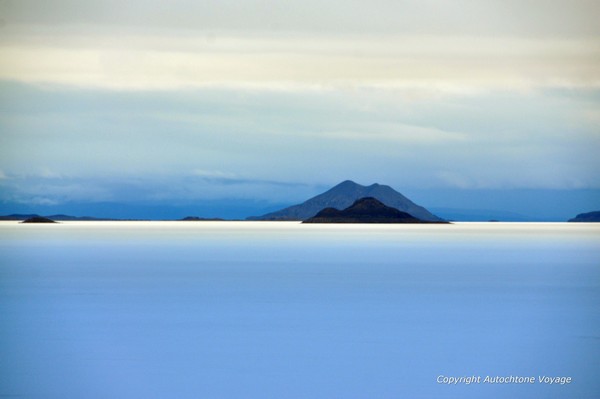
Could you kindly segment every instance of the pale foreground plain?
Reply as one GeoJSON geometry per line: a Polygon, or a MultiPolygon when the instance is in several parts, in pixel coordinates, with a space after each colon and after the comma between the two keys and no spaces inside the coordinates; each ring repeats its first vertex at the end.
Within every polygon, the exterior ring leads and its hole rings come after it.
{"type": "Polygon", "coordinates": [[[460,223],[449,225],[308,225],[291,222],[65,222],[55,225],[27,225],[0,221],[0,397],[45,398],[533,398],[596,398],[600,393],[600,245],[600,225],[555,223],[460,223]],[[485,377],[535,377],[535,383],[482,383],[485,377]],[[550,384],[537,381],[541,377],[571,377],[569,384],[550,384]],[[466,377],[456,384],[444,384],[444,377],[466,377]],[[481,383],[464,383],[469,376],[481,377],[481,383]]]}

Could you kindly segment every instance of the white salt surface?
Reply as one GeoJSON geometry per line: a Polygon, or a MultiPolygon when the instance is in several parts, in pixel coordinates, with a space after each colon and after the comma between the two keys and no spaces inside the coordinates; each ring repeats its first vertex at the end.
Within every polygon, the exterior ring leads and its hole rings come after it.
{"type": "Polygon", "coordinates": [[[600,393],[600,225],[588,224],[550,224],[463,223],[448,225],[306,225],[284,222],[65,222],[55,225],[29,225],[0,221],[0,397],[33,398],[487,398],[598,398],[600,393]],[[535,384],[483,383],[485,376],[535,377],[535,384]],[[463,377],[481,376],[481,383],[438,384],[441,377],[463,377]],[[571,377],[571,382],[563,385],[537,382],[539,376],[571,377]]]}

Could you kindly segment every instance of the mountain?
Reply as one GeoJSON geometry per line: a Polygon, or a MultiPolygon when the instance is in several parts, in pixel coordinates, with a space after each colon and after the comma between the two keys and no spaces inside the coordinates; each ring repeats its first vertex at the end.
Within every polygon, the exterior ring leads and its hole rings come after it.
{"type": "Polygon", "coordinates": [[[308,200],[303,203],[285,208],[278,211],[255,217],[249,217],[248,220],[304,220],[316,215],[320,211],[326,208],[345,209],[361,198],[372,197],[382,202],[383,204],[409,214],[419,219],[427,221],[442,221],[444,220],[432,214],[424,208],[414,203],[404,196],[387,185],[374,184],[369,186],[363,186],[349,180],[339,184],[327,191],[308,200]]]}
{"type": "Polygon", "coordinates": [[[48,218],[37,216],[26,219],[20,223],[57,223],[57,222],[48,218]]]}
{"type": "Polygon", "coordinates": [[[372,197],[366,197],[356,201],[349,207],[343,210],[339,210],[334,208],[326,208],[317,213],[315,216],[303,221],[303,223],[433,223],[420,220],[405,212],[400,211],[396,208],[388,207],[378,200],[372,197]]]}
{"type": "Polygon", "coordinates": [[[36,214],[10,214],[12,215],[8,215],[0,216],[0,220],[12,221],[19,220],[24,220],[40,216],[36,214]]]}
{"type": "Polygon", "coordinates": [[[68,221],[102,221],[111,220],[113,219],[99,218],[89,217],[87,216],[79,217],[61,214],[53,215],[42,217],[36,214],[12,214],[8,215],[0,216],[0,220],[24,220],[36,218],[44,218],[53,220],[68,221]]]}
{"type": "Polygon", "coordinates": [[[181,219],[179,220],[182,221],[224,221],[224,219],[220,218],[207,218],[195,216],[188,216],[181,219]]]}
{"type": "Polygon", "coordinates": [[[600,222],[600,211],[594,211],[592,212],[591,212],[579,214],[574,218],[567,221],[569,222],[600,222]]]}

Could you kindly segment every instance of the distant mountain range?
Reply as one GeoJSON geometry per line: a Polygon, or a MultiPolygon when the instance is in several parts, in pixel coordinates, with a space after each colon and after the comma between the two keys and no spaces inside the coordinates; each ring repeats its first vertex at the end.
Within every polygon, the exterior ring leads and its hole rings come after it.
{"type": "Polygon", "coordinates": [[[445,221],[433,214],[423,207],[416,204],[404,196],[387,185],[373,184],[369,186],[364,186],[348,180],[337,185],[329,190],[306,201],[301,204],[288,207],[275,212],[265,214],[261,216],[249,217],[248,220],[261,220],[284,221],[305,220],[315,215],[320,211],[326,208],[334,208],[340,210],[347,208],[360,198],[371,197],[376,199],[388,206],[409,214],[421,220],[435,222],[445,221]]]}
{"type": "Polygon", "coordinates": [[[600,211],[595,211],[591,212],[579,214],[574,218],[569,220],[569,222],[600,222],[600,211]]]}
{"type": "MultiPolygon", "coordinates": [[[[86,216],[80,217],[61,214],[45,216],[41,216],[36,214],[12,214],[10,215],[0,216],[0,220],[12,220],[16,221],[34,219],[48,219],[52,221],[129,221],[138,220],[140,221],[148,219],[131,219],[109,218],[99,218],[86,216]]],[[[206,218],[195,216],[188,216],[181,219],[175,219],[182,221],[221,221],[226,220],[221,218],[206,218]]]]}
{"type": "Polygon", "coordinates": [[[36,218],[44,218],[56,221],[99,221],[116,220],[114,219],[98,218],[85,216],[83,217],[79,217],[61,214],[54,215],[42,216],[35,214],[12,214],[10,215],[0,216],[0,220],[24,220],[36,218]]]}
{"type": "Polygon", "coordinates": [[[182,221],[224,221],[224,219],[220,218],[207,218],[195,216],[188,216],[181,219],[179,220],[182,221]]]}
{"type": "Polygon", "coordinates": [[[594,209],[596,204],[600,203],[600,190],[566,194],[560,191],[517,191],[508,196],[501,192],[488,191],[484,192],[470,191],[463,192],[447,191],[420,192],[420,198],[434,198],[439,207],[432,206],[428,209],[418,205],[388,186],[377,184],[365,186],[350,181],[346,181],[300,204],[284,208],[282,203],[276,204],[265,201],[239,199],[201,200],[192,204],[179,204],[165,203],[148,205],[147,203],[69,203],[49,206],[43,205],[29,206],[0,202],[0,208],[6,216],[0,216],[0,220],[20,221],[42,215],[50,219],[59,221],[162,220],[182,220],[182,215],[198,215],[185,218],[185,220],[216,220],[221,218],[225,220],[306,220],[326,208],[345,209],[358,199],[366,197],[374,197],[386,205],[410,214],[420,219],[430,221],[462,221],[553,222],[599,222],[599,211],[577,214],[582,209],[594,209]],[[554,216],[545,216],[540,212],[536,213],[527,203],[541,203],[540,207],[547,205],[546,201],[550,204],[545,211],[560,209],[554,216]],[[485,202],[492,198],[497,199],[496,208],[478,209],[477,204],[485,202]],[[524,213],[520,213],[502,210],[504,205],[508,209],[524,209],[524,213]],[[71,215],[94,215],[92,216],[69,216],[71,215]],[[258,214],[263,216],[245,216],[258,214]],[[448,201],[449,206],[442,205],[448,201]]]}
{"type": "Polygon", "coordinates": [[[396,208],[388,207],[378,200],[372,197],[366,197],[355,201],[350,207],[340,210],[333,208],[325,208],[312,217],[302,222],[305,223],[383,223],[387,224],[396,223],[445,223],[443,222],[434,222],[424,221],[415,217],[408,213],[400,211],[396,208]]]}

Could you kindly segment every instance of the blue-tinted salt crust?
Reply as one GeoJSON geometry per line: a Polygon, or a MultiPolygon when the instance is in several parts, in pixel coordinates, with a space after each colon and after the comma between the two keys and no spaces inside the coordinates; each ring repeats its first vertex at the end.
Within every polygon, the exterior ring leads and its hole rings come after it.
{"type": "Polygon", "coordinates": [[[0,222],[0,397],[31,398],[483,398],[596,398],[600,396],[600,227],[589,224],[468,224],[391,226],[305,225],[294,223],[244,222],[67,222],[56,225],[23,225],[12,222],[0,222]],[[570,376],[574,381],[568,385],[481,384],[449,386],[435,383],[438,376],[570,376]]]}

